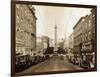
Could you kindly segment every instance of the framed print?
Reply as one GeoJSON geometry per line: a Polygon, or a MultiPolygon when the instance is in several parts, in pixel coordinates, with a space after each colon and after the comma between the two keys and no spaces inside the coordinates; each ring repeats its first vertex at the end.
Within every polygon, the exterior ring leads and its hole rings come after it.
{"type": "Polygon", "coordinates": [[[42,2],[22,1],[11,1],[11,76],[19,76],[36,75],[49,74],[68,73],[83,72],[96,71],[97,69],[97,6],[95,5],[86,5],[74,4],[56,3],[42,2]]]}

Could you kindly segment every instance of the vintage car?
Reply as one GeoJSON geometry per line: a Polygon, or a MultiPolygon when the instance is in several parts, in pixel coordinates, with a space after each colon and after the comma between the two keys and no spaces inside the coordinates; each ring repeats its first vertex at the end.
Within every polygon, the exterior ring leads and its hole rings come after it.
{"type": "Polygon", "coordinates": [[[34,62],[34,58],[32,56],[28,55],[16,55],[15,61],[16,63],[15,64],[16,68],[16,72],[19,72],[31,66],[34,62]]]}

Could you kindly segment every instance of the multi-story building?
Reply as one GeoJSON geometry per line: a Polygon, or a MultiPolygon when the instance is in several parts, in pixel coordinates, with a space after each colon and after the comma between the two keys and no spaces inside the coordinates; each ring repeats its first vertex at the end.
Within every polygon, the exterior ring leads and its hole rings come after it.
{"type": "Polygon", "coordinates": [[[19,53],[23,55],[28,55],[26,54],[31,55],[35,52],[36,46],[36,19],[35,12],[35,8],[30,5],[20,4],[16,4],[16,54],[19,53]]]}
{"type": "Polygon", "coordinates": [[[73,53],[78,56],[81,55],[82,42],[82,27],[84,19],[84,17],[81,17],[79,21],[77,23],[73,28],[74,32],[73,30],[73,36],[74,44],[73,42],[74,48],[74,49],[73,53]]]}
{"type": "Polygon", "coordinates": [[[95,17],[95,9],[92,9],[91,12],[91,14],[84,16],[86,17],[81,17],[79,21],[77,23],[73,28],[74,30],[73,34],[74,40],[74,55],[76,56],[80,56],[81,59],[87,62],[92,62],[93,64],[94,60],[93,62],[92,60],[95,55],[96,43],[96,36],[95,38],[96,34],[96,30],[95,32],[96,29],[95,20],[96,22],[95,17]]]}
{"type": "Polygon", "coordinates": [[[92,29],[91,15],[89,15],[85,18],[82,28],[82,48],[84,53],[84,50],[88,52],[91,51],[92,46],[91,42],[92,36],[91,28],[92,29]]]}
{"type": "Polygon", "coordinates": [[[73,50],[73,32],[68,38],[68,48],[73,50]]]}
{"type": "Polygon", "coordinates": [[[84,56],[84,58],[92,62],[92,60],[94,56],[93,54],[95,53],[96,45],[95,47],[96,43],[96,39],[95,34],[96,36],[95,31],[96,27],[95,22],[95,9],[92,9],[91,12],[91,14],[86,17],[83,24],[84,24],[82,27],[83,31],[82,29],[82,53],[84,56]]]}
{"type": "Polygon", "coordinates": [[[92,9],[91,11],[92,17],[92,31],[91,29],[92,33],[92,49],[93,55],[92,62],[95,66],[96,62],[95,58],[96,59],[95,57],[96,55],[95,56],[96,52],[96,48],[97,50],[96,45],[96,36],[97,38],[96,33],[96,9],[92,9]]]}
{"type": "Polygon", "coordinates": [[[74,54],[73,53],[73,33],[69,35],[71,36],[68,37],[68,41],[67,54],[69,59],[71,60],[71,58],[72,58],[74,54]]]}
{"type": "Polygon", "coordinates": [[[74,60],[75,58],[74,62],[75,64],[79,64],[79,67],[81,65],[82,57],[82,50],[81,52],[82,48],[82,27],[84,26],[83,22],[84,24],[84,21],[87,16],[83,17],[82,16],[73,28],[74,29],[73,34],[73,38],[74,42],[73,44],[74,46],[73,48],[74,60]]]}

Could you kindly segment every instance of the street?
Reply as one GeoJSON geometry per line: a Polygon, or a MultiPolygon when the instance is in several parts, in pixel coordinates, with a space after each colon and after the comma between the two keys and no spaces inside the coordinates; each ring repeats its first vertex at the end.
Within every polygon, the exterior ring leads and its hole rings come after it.
{"type": "Polygon", "coordinates": [[[54,56],[49,59],[47,59],[47,60],[36,65],[34,65],[27,69],[19,73],[30,73],[41,72],[45,72],[58,71],[66,71],[77,70],[81,70],[83,69],[76,65],[71,64],[73,63],[68,63],[70,62],[66,59],[64,59],[58,56],[54,56]]]}

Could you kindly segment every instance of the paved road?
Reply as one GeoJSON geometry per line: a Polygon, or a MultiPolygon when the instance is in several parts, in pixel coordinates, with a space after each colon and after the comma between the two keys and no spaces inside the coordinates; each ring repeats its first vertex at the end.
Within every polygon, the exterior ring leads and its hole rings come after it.
{"type": "Polygon", "coordinates": [[[27,69],[22,72],[19,73],[31,73],[40,72],[44,72],[57,71],[63,71],[76,70],[81,70],[83,69],[79,67],[76,65],[71,64],[73,63],[69,63],[66,59],[64,60],[60,58],[62,57],[54,56],[48,60],[45,61],[39,64],[33,66],[27,69]]]}

